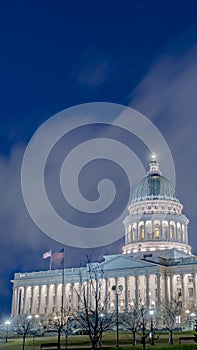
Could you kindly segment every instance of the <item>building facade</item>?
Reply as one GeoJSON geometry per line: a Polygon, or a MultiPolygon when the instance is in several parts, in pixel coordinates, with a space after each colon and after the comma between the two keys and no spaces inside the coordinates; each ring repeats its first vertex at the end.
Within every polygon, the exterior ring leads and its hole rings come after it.
{"type": "MultiPolygon", "coordinates": [[[[123,285],[123,289],[119,299],[119,312],[130,311],[135,304],[142,305],[149,309],[158,309],[162,303],[168,305],[174,299],[180,302],[186,318],[197,309],[197,256],[192,255],[191,247],[188,243],[188,218],[182,213],[183,207],[179,200],[175,190],[171,183],[161,175],[157,161],[153,156],[150,164],[150,168],[146,176],[134,190],[128,209],[128,215],[123,222],[125,227],[125,243],[122,254],[104,256],[104,261],[100,263],[94,263],[95,279],[101,289],[101,301],[105,307],[107,312],[113,312],[115,307],[115,296],[111,286],[123,285]]],[[[87,295],[91,303],[91,290],[89,268],[85,267],[65,269],[63,274],[62,269],[27,273],[15,273],[13,282],[12,315],[23,314],[30,314],[38,315],[43,320],[50,317],[62,307],[62,300],[64,310],[69,313],[70,309],[80,310],[80,300],[81,286],[85,284],[87,295]]]]}

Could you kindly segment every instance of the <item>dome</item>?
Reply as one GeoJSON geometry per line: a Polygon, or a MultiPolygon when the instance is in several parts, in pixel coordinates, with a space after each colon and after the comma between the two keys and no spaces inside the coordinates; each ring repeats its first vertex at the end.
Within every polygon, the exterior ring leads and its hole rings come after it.
{"type": "Polygon", "coordinates": [[[179,202],[174,186],[170,183],[170,181],[161,175],[159,169],[159,165],[155,159],[152,159],[150,165],[150,169],[146,177],[141,180],[141,181],[134,190],[131,200],[131,204],[139,201],[154,200],[154,199],[159,200],[169,200],[179,202]]]}

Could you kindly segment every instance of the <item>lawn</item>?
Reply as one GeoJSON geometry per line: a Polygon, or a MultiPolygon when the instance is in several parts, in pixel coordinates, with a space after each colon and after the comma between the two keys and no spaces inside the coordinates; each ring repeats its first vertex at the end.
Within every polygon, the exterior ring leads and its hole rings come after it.
{"type": "MultiPolygon", "coordinates": [[[[159,333],[155,334],[155,345],[151,346],[149,342],[146,345],[146,349],[158,349],[163,350],[167,349],[178,350],[180,349],[197,350],[197,345],[191,341],[186,342],[180,345],[178,344],[178,340],[180,336],[192,336],[192,333],[180,333],[174,334],[174,346],[168,345],[168,335],[164,333],[159,333]]],[[[90,341],[88,336],[76,336],[68,336],[68,349],[91,349],[90,341]]],[[[46,343],[57,342],[57,337],[41,337],[33,339],[32,337],[26,339],[26,344],[25,349],[34,350],[40,350],[40,343],[46,343]]],[[[132,350],[130,349],[138,350],[143,348],[140,342],[140,338],[138,338],[138,345],[135,347],[132,346],[131,341],[131,333],[120,333],[120,344],[121,350],[132,350]]],[[[2,342],[0,344],[0,350],[21,350],[22,339],[18,338],[16,339],[8,339],[8,343],[2,342]]],[[[116,341],[116,333],[106,333],[103,338],[103,347],[105,347],[105,350],[109,350],[118,349],[115,347],[116,341]]],[[[62,349],[66,349],[65,342],[65,337],[62,337],[62,349]]]]}

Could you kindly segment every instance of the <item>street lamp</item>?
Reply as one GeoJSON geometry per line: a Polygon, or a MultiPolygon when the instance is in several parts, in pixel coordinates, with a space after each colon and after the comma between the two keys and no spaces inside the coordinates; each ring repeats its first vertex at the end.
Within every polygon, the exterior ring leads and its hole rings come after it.
{"type": "Polygon", "coordinates": [[[153,320],[154,310],[150,310],[149,312],[151,317],[151,326],[150,331],[151,341],[151,345],[154,345],[154,335],[153,320]]]}
{"type": "Polygon", "coordinates": [[[115,285],[112,286],[112,291],[114,292],[116,304],[116,347],[119,347],[119,320],[118,303],[118,296],[122,294],[123,287],[122,285],[118,285],[118,287],[115,285]]]}
{"type": "Polygon", "coordinates": [[[5,341],[7,342],[8,341],[8,337],[9,327],[11,323],[8,319],[5,323],[6,327],[6,336],[5,341]]]}

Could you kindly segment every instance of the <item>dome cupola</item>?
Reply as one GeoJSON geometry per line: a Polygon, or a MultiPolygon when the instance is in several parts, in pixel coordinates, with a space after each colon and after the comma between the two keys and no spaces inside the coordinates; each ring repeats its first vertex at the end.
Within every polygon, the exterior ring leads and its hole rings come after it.
{"type": "Polygon", "coordinates": [[[146,177],[142,179],[135,189],[132,196],[131,203],[133,203],[146,200],[161,200],[161,199],[179,202],[174,186],[171,184],[169,180],[162,176],[159,169],[159,165],[156,160],[154,155],[153,156],[149,165],[149,170],[146,177]]]}
{"type": "Polygon", "coordinates": [[[188,235],[187,231],[188,219],[182,212],[183,207],[179,200],[175,189],[169,180],[162,176],[159,167],[156,157],[153,154],[147,174],[134,189],[128,209],[130,214],[124,219],[125,231],[125,244],[123,248],[123,253],[129,253],[141,251],[151,251],[175,248],[183,251],[187,253],[191,253],[191,248],[188,244],[188,235]]]}

